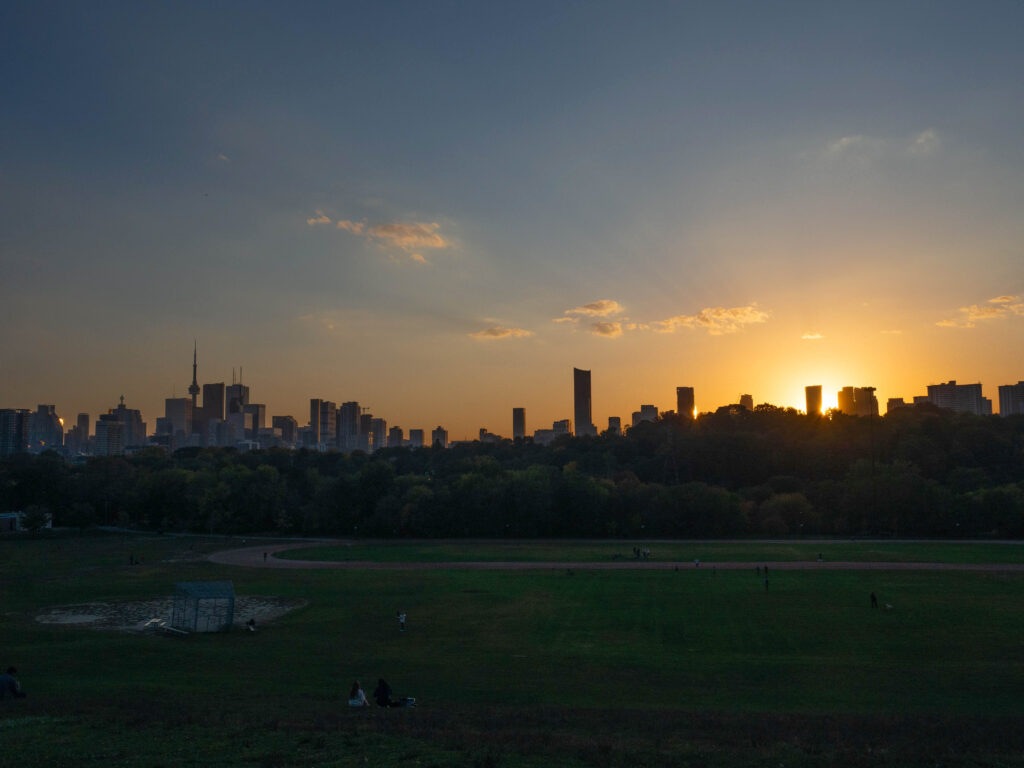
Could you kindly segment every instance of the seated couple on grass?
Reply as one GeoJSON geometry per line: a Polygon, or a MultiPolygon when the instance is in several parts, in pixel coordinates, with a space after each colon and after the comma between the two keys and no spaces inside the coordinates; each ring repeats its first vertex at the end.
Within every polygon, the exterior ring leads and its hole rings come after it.
{"type": "MultiPolygon", "coordinates": [[[[416,698],[406,697],[396,700],[392,700],[392,690],[385,680],[380,679],[373,695],[378,707],[392,708],[401,707],[415,707],[416,698]]],[[[350,691],[349,702],[349,707],[367,707],[371,705],[358,681],[355,681],[350,691]]]]}

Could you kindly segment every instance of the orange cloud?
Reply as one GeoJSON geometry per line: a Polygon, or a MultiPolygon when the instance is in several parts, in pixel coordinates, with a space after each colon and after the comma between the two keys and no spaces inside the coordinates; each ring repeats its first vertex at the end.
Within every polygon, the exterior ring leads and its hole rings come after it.
{"type": "Polygon", "coordinates": [[[1003,295],[989,299],[985,305],[975,304],[959,308],[957,316],[936,322],[936,325],[942,327],[975,328],[978,322],[999,319],[1003,319],[1015,316],[1024,316],[1024,305],[1018,296],[1003,295]]]}
{"type": "Polygon", "coordinates": [[[604,317],[622,312],[625,309],[617,301],[611,300],[597,300],[572,309],[567,310],[563,313],[567,318],[561,318],[557,321],[564,322],[580,316],[591,317],[604,317]]]}
{"type": "Polygon", "coordinates": [[[314,226],[320,224],[327,224],[331,223],[331,219],[324,214],[322,210],[317,209],[315,212],[317,216],[313,217],[307,218],[306,223],[310,226],[314,226]]]}
{"type": "Polygon", "coordinates": [[[532,336],[534,332],[519,328],[509,328],[501,326],[496,326],[476,332],[467,335],[471,338],[486,340],[498,339],[505,338],[519,338],[532,336]]]}
{"type": "Polygon", "coordinates": [[[825,337],[819,333],[808,333],[803,334],[801,338],[804,340],[819,340],[825,337]]]}
{"type": "Polygon", "coordinates": [[[623,332],[621,322],[616,322],[600,321],[591,324],[591,332],[596,335],[608,338],[615,338],[621,336],[623,332]]]}
{"type": "Polygon", "coordinates": [[[680,315],[661,321],[650,323],[653,330],[662,333],[672,333],[680,328],[703,329],[711,335],[721,335],[739,332],[745,325],[764,323],[769,319],[769,313],[759,310],[756,303],[742,307],[724,308],[725,307],[705,308],[695,315],[680,315]]]}

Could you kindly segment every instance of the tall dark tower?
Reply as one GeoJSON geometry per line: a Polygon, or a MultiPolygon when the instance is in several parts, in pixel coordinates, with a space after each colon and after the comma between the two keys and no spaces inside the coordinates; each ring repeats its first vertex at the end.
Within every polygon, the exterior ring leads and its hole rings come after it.
{"type": "Polygon", "coordinates": [[[200,387],[197,382],[197,342],[194,342],[193,373],[193,379],[188,391],[192,399],[192,406],[194,411],[198,407],[197,398],[200,392],[200,387]]]}
{"type": "Polygon", "coordinates": [[[596,429],[592,423],[591,402],[591,371],[573,368],[574,390],[574,417],[577,436],[596,435],[596,429]]]}

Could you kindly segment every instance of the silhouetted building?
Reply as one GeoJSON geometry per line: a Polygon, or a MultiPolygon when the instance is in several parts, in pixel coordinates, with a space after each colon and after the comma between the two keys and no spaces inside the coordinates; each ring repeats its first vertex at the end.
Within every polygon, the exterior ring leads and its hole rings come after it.
{"type": "Polygon", "coordinates": [[[27,409],[0,409],[0,456],[8,456],[28,452],[31,411],[27,409]]]}
{"type": "Polygon", "coordinates": [[[478,440],[482,443],[496,443],[501,441],[502,437],[499,435],[491,432],[484,428],[480,428],[478,434],[478,440]]]}
{"type": "Polygon", "coordinates": [[[63,446],[63,437],[64,433],[62,421],[56,413],[54,405],[48,405],[40,404],[30,418],[29,450],[35,454],[46,450],[60,450],[63,446]]]}
{"type": "Polygon", "coordinates": [[[869,416],[878,415],[878,403],[874,393],[875,387],[862,387],[858,388],[847,386],[842,388],[837,394],[838,410],[843,413],[849,415],[869,416]]]}
{"type": "Polygon", "coordinates": [[[197,399],[200,392],[200,388],[197,381],[197,342],[194,342],[193,371],[192,381],[188,389],[191,400],[192,410],[198,409],[199,405],[197,399]]]}
{"type": "Polygon", "coordinates": [[[805,393],[806,411],[807,415],[820,415],[822,411],[822,385],[811,385],[805,387],[805,393]]]}
{"type": "Polygon", "coordinates": [[[693,419],[695,411],[695,396],[693,387],[676,387],[677,413],[684,418],[693,419]]]}
{"type": "Polygon", "coordinates": [[[158,422],[157,433],[164,432],[173,436],[179,433],[184,437],[192,434],[192,400],[188,398],[166,398],[165,403],[165,412],[162,426],[158,422]]]}
{"type": "Polygon", "coordinates": [[[409,434],[409,447],[414,448],[422,448],[424,444],[424,429],[410,429],[409,434]]]}
{"type": "Polygon", "coordinates": [[[957,412],[970,413],[977,415],[991,415],[991,401],[983,397],[981,383],[958,385],[954,379],[944,384],[929,385],[927,389],[929,401],[940,408],[946,408],[957,412]]]}
{"type": "MultiPolygon", "coordinates": [[[[632,413],[632,426],[635,426],[641,422],[646,421],[652,422],[657,420],[659,413],[657,407],[651,404],[642,404],[640,410],[632,413]]],[[[692,407],[690,412],[692,413],[692,407]]]]}
{"type": "Polygon", "coordinates": [[[385,419],[381,418],[373,418],[370,425],[371,437],[371,450],[375,451],[387,447],[387,424],[385,419]]]}
{"type": "Polygon", "coordinates": [[[250,393],[249,387],[240,383],[234,383],[225,389],[225,400],[226,416],[231,414],[244,412],[244,406],[249,404],[250,393]]]}
{"type": "Polygon", "coordinates": [[[526,434],[525,425],[525,408],[517,407],[512,410],[512,432],[513,440],[525,438],[526,434]]]}
{"type": "Polygon", "coordinates": [[[272,427],[276,430],[280,429],[280,438],[282,443],[289,447],[295,446],[298,440],[298,425],[296,419],[290,416],[273,416],[271,421],[272,427]]]}
{"type": "Polygon", "coordinates": [[[358,402],[354,401],[342,403],[337,412],[337,439],[339,449],[345,452],[350,452],[359,448],[359,420],[361,412],[358,402]]]}
{"type": "Polygon", "coordinates": [[[387,436],[387,445],[389,448],[402,447],[404,443],[404,433],[401,427],[396,426],[389,428],[387,436]]]}
{"type": "Polygon", "coordinates": [[[999,401],[999,411],[1001,416],[1020,415],[1024,414],[1024,381],[1021,381],[1016,384],[1002,385],[998,387],[999,401]]]}
{"type": "Polygon", "coordinates": [[[908,403],[901,397],[897,398],[888,398],[886,412],[887,414],[901,408],[906,408],[911,407],[912,404],[908,403]]]}
{"type": "Polygon", "coordinates": [[[361,413],[359,417],[358,449],[368,453],[371,449],[372,433],[372,426],[373,416],[369,413],[361,413]]]}
{"type": "Polygon", "coordinates": [[[124,403],[124,396],[121,396],[118,408],[108,410],[107,414],[100,415],[99,419],[96,423],[96,455],[116,455],[122,453],[127,449],[145,446],[147,437],[146,424],[142,420],[140,410],[127,408],[124,403]],[[99,437],[102,423],[105,434],[102,441],[99,437]],[[117,423],[121,425],[119,429],[114,429],[109,425],[117,423]]]}
{"type": "Polygon", "coordinates": [[[246,416],[248,422],[251,418],[251,423],[247,427],[247,437],[254,440],[258,438],[260,431],[266,428],[266,408],[265,404],[259,404],[247,403],[243,408],[243,412],[246,416]]]}
{"type": "Polygon", "coordinates": [[[337,426],[337,408],[334,402],[312,397],[310,401],[310,411],[309,426],[314,432],[316,444],[326,447],[335,448],[337,444],[336,434],[337,426]]]}
{"type": "Polygon", "coordinates": [[[66,452],[71,455],[87,454],[89,451],[89,417],[87,413],[79,413],[76,420],[77,424],[67,431],[65,435],[64,444],[66,452]]]}
{"type": "Polygon", "coordinates": [[[608,418],[608,433],[615,435],[622,435],[621,422],[621,418],[619,417],[613,416],[608,418]]]}
{"type": "Polygon", "coordinates": [[[754,407],[753,398],[751,394],[741,394],[739,400],[739,405],[745,408],[749,411],[753,411],[754,407]]]}
{"type": "Polygon", "coordinates": [[[448,432],[443,427],[439,426],[431,432],[431,444],[436,447],[447,448],[448,444],[448,432]]]}
{"type": "Polygon", "coordinates": [[[596,435],[596,429],[592,423],[591,400],[591,371],[573,368],[574,394],[574,417],[576,425],[576,435],[581,436],[589,436],[596,435]]]}
{"type": "Polygon", "coordinates": [[[95,428],[95,437],[94,454],[100,456],[120,455],[124,453],[125,444],[124,433],[124,425],[111,413],[99,415],[95,428]]]}

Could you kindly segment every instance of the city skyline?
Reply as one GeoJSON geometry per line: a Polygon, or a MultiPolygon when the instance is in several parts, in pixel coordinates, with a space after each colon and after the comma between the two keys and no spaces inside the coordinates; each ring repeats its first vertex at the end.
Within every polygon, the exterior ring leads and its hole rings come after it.
{"type": "Polygon", "coordinates": [[[807,386],[822,385],[822,408],[834,407],[842,386],[875,386],[879,402],[922,395],[928,384],[981,382],[997,408],[996,387],[1021,380],[1015,351],[1024,348],[1024,161],[1017,127],[1024,121],[1023,7],[1004,3],[980,9],[949,2],[681,6],[663,3],[430,7],[409,3],[347,7],[311,2],[303,12],[259,1],[238,9],[197,5],[96,7],[6,3],[0,26],[5,92],[0,169],[2,407],[55,404],[64,416],[105,413],[122,395],[153,424],[167,397],[189,395],[188,347],[198,337],[199,383],[225,381],[239,367],[268,415],[290,414],[303,423],[312,396],[361,402],[402,428],[446,426],[452,440],[473,438],[481,426],[508,435],[512,407],[525,407],[528,432],[574,415],[565,369],[593,370],[591,420],[598,428],[646,403],[672,410],[677,386],[693,387],[698,412],[751,395],[754,402],[804,409],[807,386]]]}

